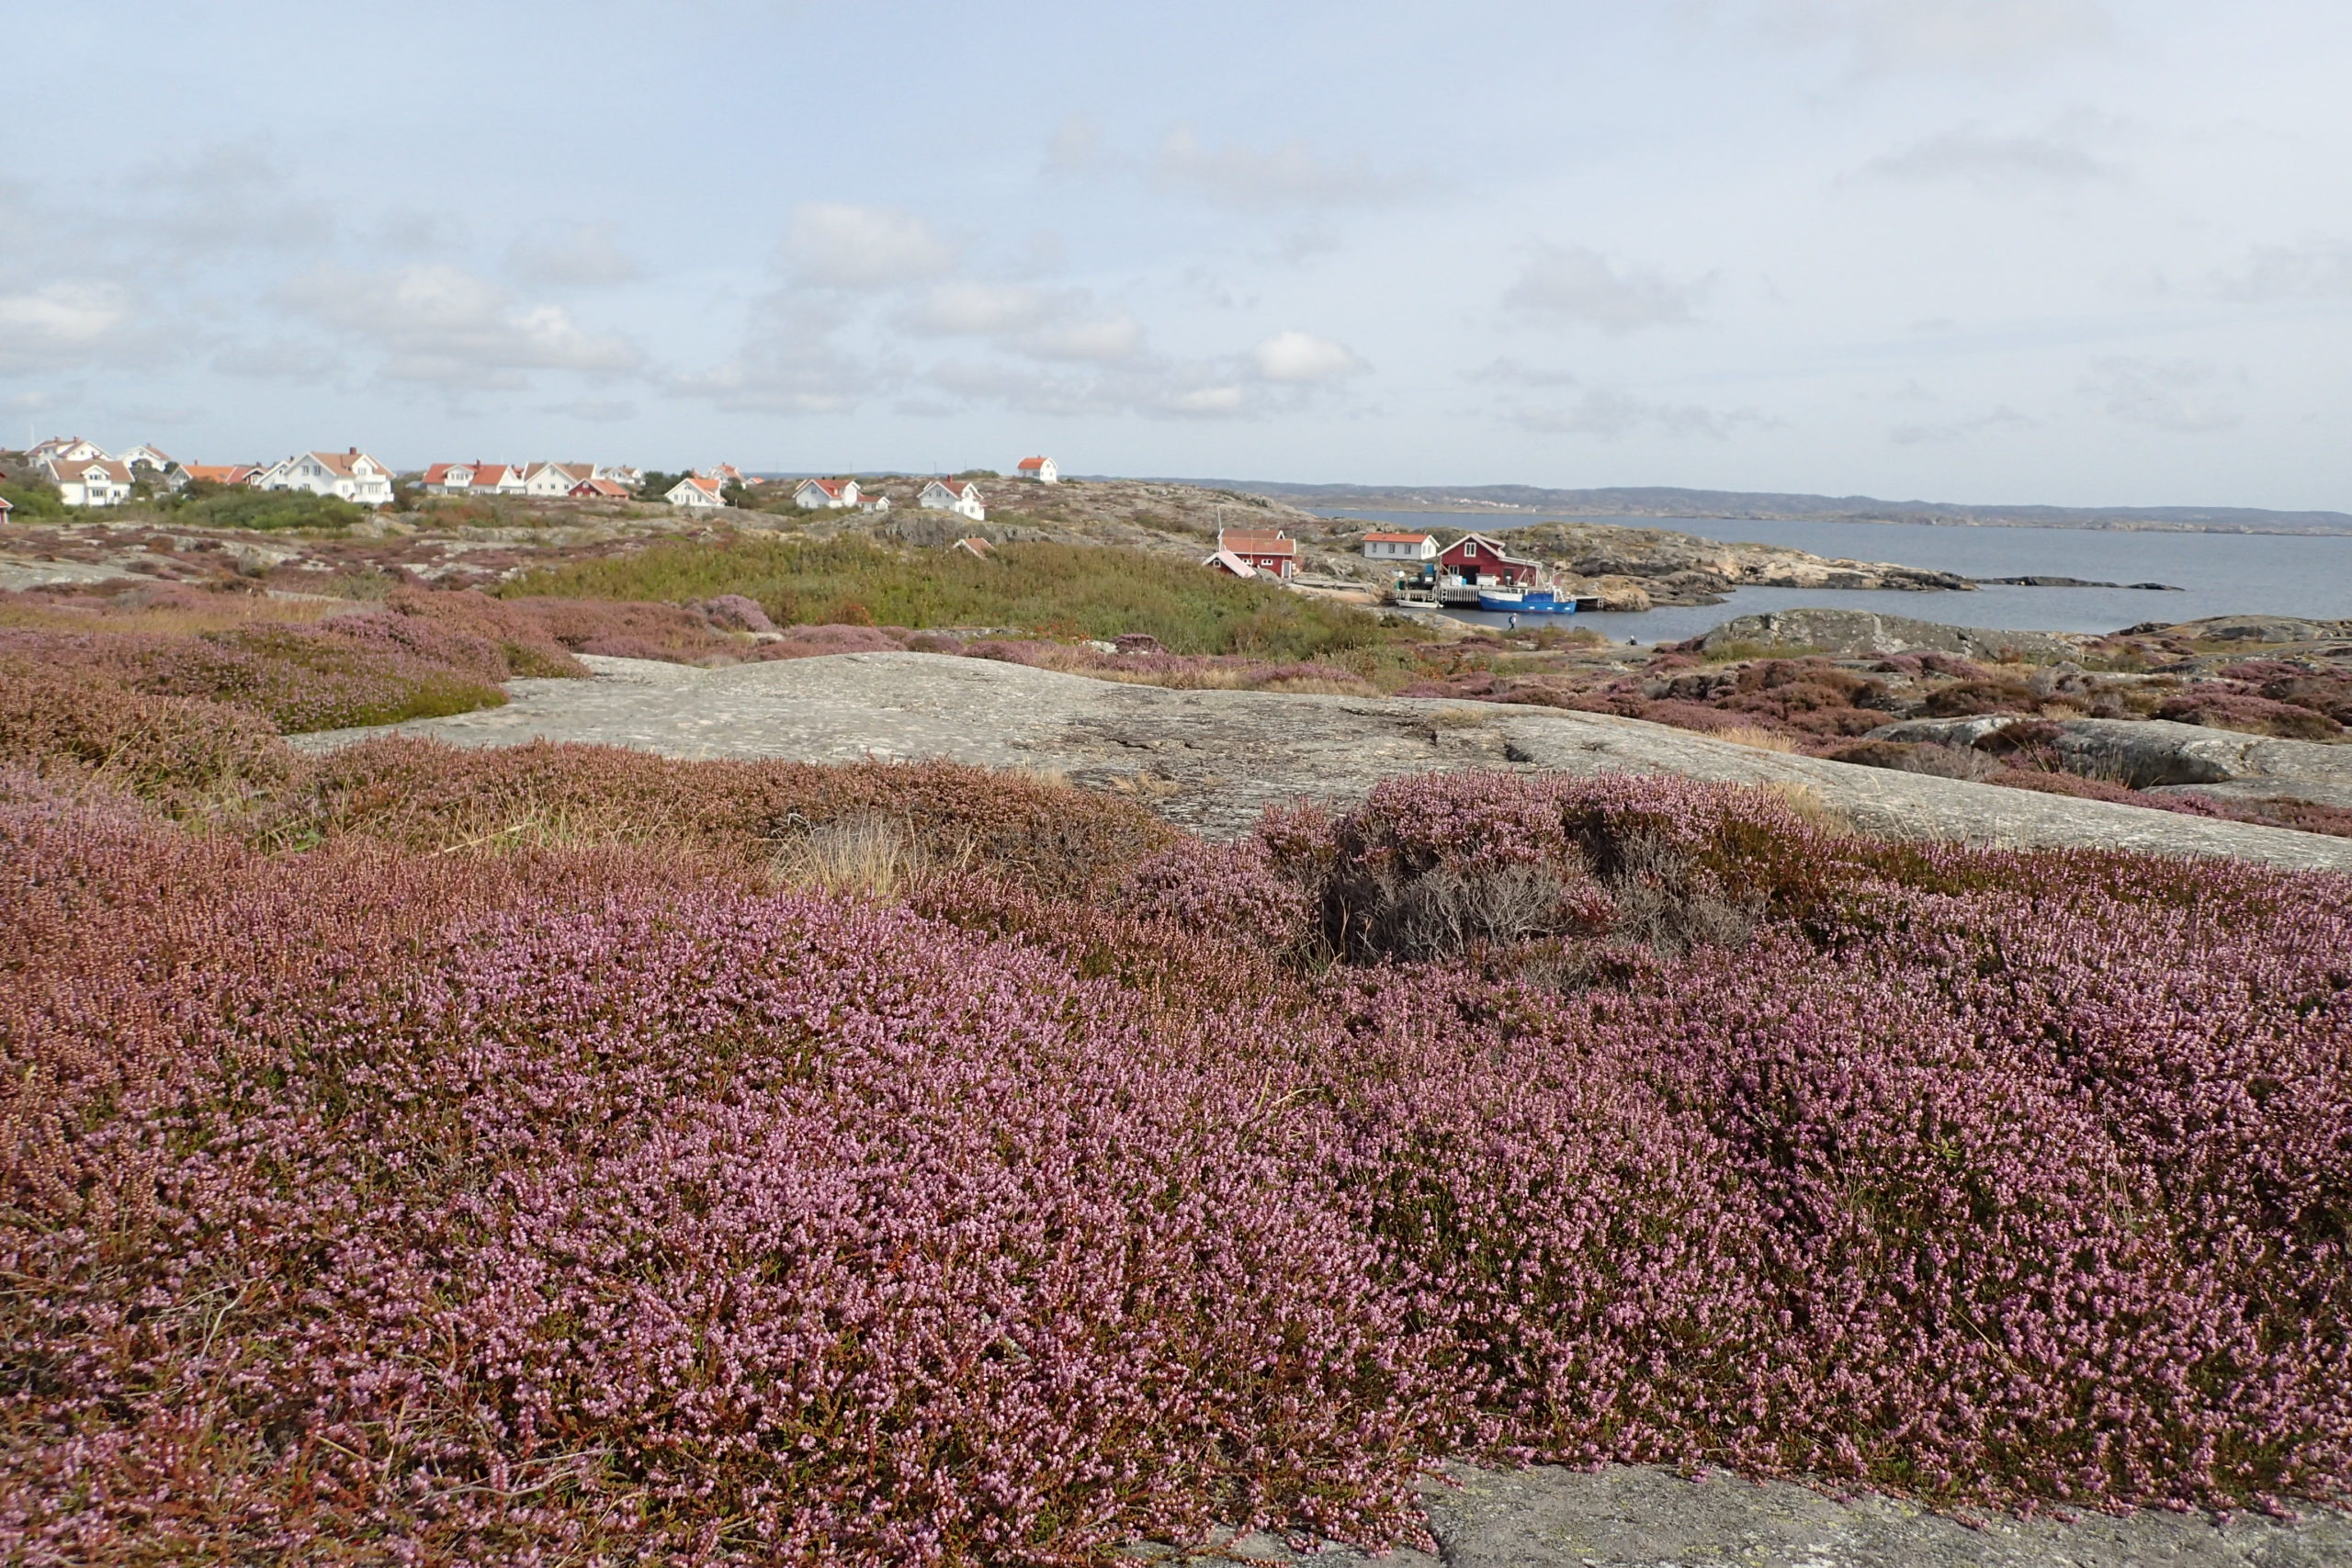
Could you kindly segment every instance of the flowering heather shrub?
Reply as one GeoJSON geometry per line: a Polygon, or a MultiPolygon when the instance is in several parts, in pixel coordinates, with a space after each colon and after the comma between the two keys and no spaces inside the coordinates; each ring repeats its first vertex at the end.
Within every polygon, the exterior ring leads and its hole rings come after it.
{"type": "Polygon", "coordinates": [[[915,852],[937,865],[972,865],[1061,896],[1076,895],[1125,871],[1175,839],[1175,831],[1132,803],[1011,774],[943,762],[830,767],[784,761],[683,761],[623,749],[567,744],[469,750],[403,737],[387,736],[313,761],[278,829],[305,841],[356,835],[428,852],[455,846],[628,845],[679,852],[716,867],[756,872],[812,831],[831,824],[866,818],[897,825],[915,852]]]}
{"type": "Polygon", "coordinates": [[[689,604],[688,608],[703,615],[712,624],[728,630],[763,634],[775,632],[778,628],[755,601],[739,593],[724,593],[689,604]]]}
{"type": "Polygon", "coordinates": [[[2015,681],[1996,678],[1962,681],[1930,693],[1917,711],[1924,717],[1964,717],[1996,714],[2037,711],[2042,700],[2029,687],[2015,681]]]}
{"type": "Polygon", "coordinates": [[[1138,919],[1166,921],[1277,956],[1304,953],[1315,934],[1315,910],[1310,893],[1296,877],[1281,874],[1259,841],[1218,846],[1185,836],[1137,866],[1121,881],[1115,908],[1138,919]]]}
{"type": "MultiPolygon", "coordinates": [[[[1260,836],[1272,876],[1345,875],[1351,842],[1442,857],[1455,832],[1594,882],[1662,850],[1754,897],[1752,938],[1625,964],[1573,998],[1448,961],[1283,975],[1218,936],[1216,900],[1143,919],[975,881],[939,913],[696,885],[673,855],[411,856],[350,844],[272,860],[50,805],[0,812],[0,1255],[10,1421],[0,1428],[0,1552],[33,1558],[1062,1562],[1218,1518],[1291,1522],[1374,1543],[1407,1529],[1414,1468],[1443,1452],[1668,1461],[1826,1475],[1961,1502],[2219,1505],[2352,1488],[2352,881],[2258,867],[1825,840],[1767,795],[1658,780],[1401,782],[1350,821],[1294,813],[1260,836]]],[[[1238,856],[1165,863],[1170,886],[1248,880],[1238,856]]]]}
{"type": "Polygon", "coordinates": [[[0,627],[0,664],[74,672],[85,680],[111,682],[143,694],[211,700],[257,714],[286,732],[391,722],[498,705],[505,699],[486,671],[498,658],[492,645],[407,618],[371,614],[341,617],[312,626],[265,623],[191,637],[153,633],[74,632],[0,627]]]}
{"type": "MultiPolygon", "coordinates": [[[[907,634],[896,628],[828,625],[809,626],[793,626],[780,641],[760,644],[751,651],[750,658],[761,660],[811,657],[847,653],[903,651],[908,647],[907,634]]],[[[955,651],[958,645],[953,645],[938,651],[955,651]]]]}
{"type": "Polygon", "coordinates": [[[742,654],[745,639],[718,631],[707,618],[682,605],[650,602],[530,597],[505,600],[569,652],[695,663],[742,654]]]}
{"type": "Polygon", "coordinates": [[[299,773],[299,761],[266,723],[242,710],[196,699],[145,696],[108,683],[37,668],[17,671],[0,667],[0,764],[42,772],[87,770],[170,807],[283,786],[299,773]]]}
{"type": "Polygon", "coordinates": [[[488,642],[502,654],[502,668],[493,679],[519,676],[552,677],[581,676],[588,673],[533,612],[532,604],[513,604],[476,592],[427,592],[403,588],[389,594],[388,606],[395,615],[425,622],[488,642]]]}
{"type": "Polygon", "coordinates": [[[2312,740],[2332,740],[2344,735],[2343,727],[2327,715],[2312,708],[2244,693],[2219,692],[2201,685],[2166,697],[2154,711],[2158,718],[2282,738],[2312,740]]]}

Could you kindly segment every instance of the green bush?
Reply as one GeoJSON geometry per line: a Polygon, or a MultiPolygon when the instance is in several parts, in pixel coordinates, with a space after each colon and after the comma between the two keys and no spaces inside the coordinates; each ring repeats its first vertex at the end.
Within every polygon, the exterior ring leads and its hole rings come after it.
{"type": "Polygon", "coordinates": [[[162,504],[176,522],[194,525],[257,530],[309,529],[328,530],[347,528],[374,515],[371,509],[341,499],[296,491],[263,491],[194,481],[177,497],[162,504]]]}
{"type": "Polygon", "coordinates": [[[1293,660],[1326,657],[1426,636],[1417,627],[1389,626],[1354,607],[1297,595],[1270,583],[1238,580],[1185,560],[1109,547],[1042,544],[1003,545],[993,560],[978,560],[959,552],[892,550],[861,539],[776,541],[745,539],[717,546],[680,542],[657,545],[627,556],[572,563],[531,573],[502,588],[502,595],[690,602],[732,592],[754,598],[779,626],[841,623],[923,627],[974,626],[1018,627],[1051,636],[1103,638],[1132,632],[1149,633],[1172,654],[1242,654],[1293,660]]]}
{"type": "Polygon", "coordinates": [[[38,517],[61,517],[67,514],[68,509],[53,486],[32,478],[0,481],[0,497],[10,502],[10,520],[20,522],[38,517]]]}

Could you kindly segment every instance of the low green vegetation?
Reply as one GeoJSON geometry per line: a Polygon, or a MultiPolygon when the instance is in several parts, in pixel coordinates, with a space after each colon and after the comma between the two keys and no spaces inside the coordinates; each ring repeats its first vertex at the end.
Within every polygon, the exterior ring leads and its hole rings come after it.
{"type": "Polygon", "coordinates": [[[752,598],[779,626],[822,624],[1015,627],[1050,637],[1104,638],[1147,632],[1172,654],[1240,654],[1280,659],[1328,658],[1427,638],[1422,628],[1378,617],[1344,604],[1302,597],[1269,583],[1240,581],[1179,559],[1108,547],[1041,544],[1004,545],[992,560],[978,560],[960,552],[898,550],[858,539],[824,541],[741,540],[718,546],[667,542],[625,556],[563,565],[530,573],[500,590],[503,595],[688,602],[732,592],[752,598]]]}
{"type": "Polygon", "coordinates": [[[295,491],[262,491],[196,481],[176,496],[142,503],[149,508],[168,513],[175,522],[187,525],[257,530],[332,530],[347,528],[374,515],[372,509],[338,498],[295,491]]]}
{"type": "Polygon", "coordinates": [[[61,517],[67,514],[68,509],[54,487],[35,479],[0,480],[0,497],[9,503],[11,519],[21,522],[39,517],[61,517]]]}

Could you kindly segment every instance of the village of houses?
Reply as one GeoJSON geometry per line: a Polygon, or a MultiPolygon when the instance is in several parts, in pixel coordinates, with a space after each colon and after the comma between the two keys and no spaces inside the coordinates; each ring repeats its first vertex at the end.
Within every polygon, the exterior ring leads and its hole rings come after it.
{"type": "MultiPolygon", "coordinates": [[[[376,508],[394,503],[396,480],[413,478],[416,493],[430,497],[531,500],[544,502],[660,501],[689,513],[726,510],[754,479],[729,463],[684,474],[656,496],[645,492],[646,470],[625,465],[546,461],[520,464],[444,461],[404,476],[359,448],[298,453],[272,465],[220,465],[183,462],[147,444],[114,455],[78,436],[60,436],[28,447],[20,468],[53,485],[66,506],[95,509],[126,505],[140,492],[175,494],[192,485],[303,492],[376,508]]],[[[1543,581],[1542,563],[1513,555],[1492,536],[1471,532],[1443,547],[1431,533],[1374,531],[1364,536],[1360,549],[1366,561],[1395,572],[1394,603],[1430,607],[1451,604],[1515,607],[1543,581]]],[[[1299,575],[1300,544],[1284,531],[1220,529],[1204,565],[1238,576],[1292,583],[1299,575]]],[[[888,512],[892,497],[853,478],[804,478],[793,484],[792,502],[803,511],[888,512]]],[[[972,479],[944,476],[921,479],[912,502],[917,508],[985,522],[988,502],[972,479]]],[[[1059,468],[1050,457],[1030,455],[1014,465],[1014,484],[1060,484],[1059,468]]],[[[988,555],[989,542],[975,536],[954,542],[969,554],[988,555]]],[[[0,496],[0,524],[7,521],[11,503],[0,496]]]]}

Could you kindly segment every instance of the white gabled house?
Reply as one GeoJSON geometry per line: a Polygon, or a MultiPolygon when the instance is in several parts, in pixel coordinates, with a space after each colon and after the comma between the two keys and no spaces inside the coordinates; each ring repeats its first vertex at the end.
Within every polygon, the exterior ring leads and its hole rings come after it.
{"type": "Polygon", "coordinates": [[[435,464],[426,469],[420,484],[424,493],[439,495],[520,496],[530,492],[525,472],[520,467],[477,462],[435,464]]]}
{"type": "Polygon", "coordinates": [[[523,493],[535,497],[552,498],[568,496],[579,483],[594,477],[594,466],[586,463],[537,462],[528,465],[523,472],[523,493]]]}
{"type": "Polygon", "coordinates": [[[1033,456],[1021,460],[1017,466],[1017,472],[1020,478],[1046,484],[1058,483],[1058,471],[1054,460],[1047,457],[1033,456]]]}
{"type": "Polygon", "coordinates": [[[38,468],[53,460],[79,462],[107,460],[109,455],[94,444],[79,436],[68,437],[58,436],[40,442],[28,450],[25,455],[27,466],[38,468]]]}
{"type": "Polygon", "coordinates": [[[1434,559],[1439,553],[1435,535],[1418,532],[1372,532],[1364,536],[1362,554],[1367,558],[1386,560],[1422,561],[1434,559]]]}
{"type": "Polygon", "coordinates": [[[391,470],[353,446],[343,453],[312,451],[293,456],[270,468],[255,483],[256,488],[276,491],[300,491],[370,506],[388,505],[393,499],[391,470]]]}
{"type": "Polygon", "coordinates": [[[126,465],[110,459],[51,459],[43,463],[40,469],[56,487],[65,505],[79,507],[106,507],[119,505],[130,498],[134,478],[126,465]]]}
{"type": "Polygon", "coordinates": [[[726,507],[722,485],[717,481],[698,475],[691,474],[682,479],[666,492],[664,498],[673,507],[699,509],[726,507]]]}
{"type": "Polygon", "coordinates": [[[985,508],[976,486],[968,481],[950,479],[933,479],[924,485],[918,498],[918,505],[922,509],[956,513],[977,522],[985,520],[985,508]]]}
{"type": "Polygon", "coordinates": [[[157,476],[168,475],[177,465],[174,459],[151,445],[141,444],[120,455],[119,459],[136,476],[142,472],[157,476]]]}
{"type": "Polygon", "coordinates": [[[793,493],[795,504],[805,510],[837,509],[854,509],[860,504],[861,490],[854,479],[835,480],[811,479],[801,481],[793,493]]]}

